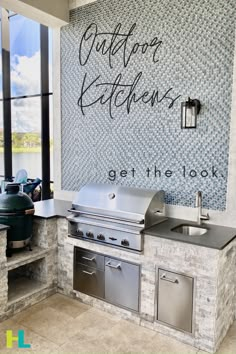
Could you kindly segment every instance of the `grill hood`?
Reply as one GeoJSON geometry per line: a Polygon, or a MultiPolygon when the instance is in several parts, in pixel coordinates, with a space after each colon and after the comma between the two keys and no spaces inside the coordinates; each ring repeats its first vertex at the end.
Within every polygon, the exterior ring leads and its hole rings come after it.
{"type": "Polygon", "coordinates": [[[164,191],[159,191],[147,189],[133,188],[129,187],[106,184],[90,183],[81,188],[79,192],[77,192],[72,204],[73,211],[80,214],[87,216],[107,218],[141,224],[145,224],[145,227],[162,221],[166,219],[164,216],[164,191]]]}

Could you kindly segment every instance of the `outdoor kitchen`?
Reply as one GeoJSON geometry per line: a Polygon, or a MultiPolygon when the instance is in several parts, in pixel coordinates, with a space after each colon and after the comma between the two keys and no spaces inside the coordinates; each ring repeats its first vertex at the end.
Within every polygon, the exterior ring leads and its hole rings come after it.
{"type": "MultiPolygon", "coordinates": [[[[13,175],[9,131],[7,113],[15,117],[13,100],[20,106],[20,99],[31,99],[34,95],[15,97],[10,93],[9,85],[3,84],[4,129],[1,136],[9,141],[4,146],[5,172],[0,195],[0,353],[22,348],[44,353],[115,352],[234,353],[236,341],[236,139],[236,41],[235,32],[236,4],[234,0],[189,0],[70,0],[32,3],[27,0],[0,1],[3,10],[1,20],[3,24],[18,13],[39,23],[40,52],[33,58],[53,71],[52,79],[47,73],[42,74],[40,85],[42,145],[40,159],[42,176],[38,177],[40,201],[34,201],[31,194],[24,193],[29,178],[19,182],[7,176],[13,175]],[[53,129],[53,182],[50,164],[50,129],[53,129]],[[51,63],[44,60],[51,55],[48,51],[49,36],[53,43],[51,63]],[[18,337],[7,337],[9,331],[18,333],[18,337]],[[53,101],[53,125],[49,120],[53,101]],[[49,118],[46,125],[44,114],[49,118]],[[168,344],[158,346],[162,341],[168,344]]],[[[3,64],[8,61],[2,41],[3,64]]],[[[17,132],[14,136],[19,140],[25,133],[17,132]]],[[[16,56],[15,68],[22,58],[16,56]]],[[[8,60],[9,75],[12,63],[8,60]]]]}
{"type": "MultiPolygon", "coordinates": [[[[138,325],[173,337],[197,348],[213,353],[218,348],[235,318],[236,305],[235,298],[235,285],[236,229],[208,224],[198,224],[184,220],[165,217],[164,192],[94,183],[84,186],[76,195],[72,203],[56,200],[51,200],[35,203],[35,211],[31,249],[25,248],[18,252],[12,250],[12,257],[5,257],[7,227],[1,229],[1,320],[6,319],[57,292],[114,315],[130,321],[138,325]],[[183,233],[179,233],[175,226],[184,225],[198,233],[192,235],[184,229],[183,233]],[[206,230],[206,235],[201,235],[202,230],[206,230]]],[[[196,216],[202,215],[200,208],[195,208],[196,216]]]]}
{"type": "MultiPolygon", "coordinates": [[[[235,229],[205,224],[207,237],[199,234],[191,235],[185,232],[181,234],[175,231],[176,226],[184,224],[194,228],[199,232],[204,228],[193,222],[175,219],[167,219],[164,215],[163,193],[152,191],[107,185],[91,184],[82,188],[73,202],[72,216],[67,217],[69,224],[69,235],[67,235],[67,220],[59,219],[58,250],[59,272],[58,285],[59,291],[68,295],[76,296],[79,300],[120,316],[141,325],[175,337],[202,350],[214,352],[218,347],[235,317],[235,247],[236,243],[235,229]],[[140,236],[144,238],[140,248],[136,248],[132,240],[137,236],[130,234],[134,227],[132,223],[137,221],[144,226],[140,236]],[[149,209],[141,210],[147,204],[149,209]],[[123,229],[125,224],[125,234],[123,229]]],[[[199,208],[195,208],[198,216],[199,208]]]]}

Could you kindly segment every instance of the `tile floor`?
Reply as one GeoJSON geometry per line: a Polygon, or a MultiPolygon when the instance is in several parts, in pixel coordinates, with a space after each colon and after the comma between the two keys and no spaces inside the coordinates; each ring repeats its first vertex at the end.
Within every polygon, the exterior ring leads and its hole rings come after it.
{"type": "MultiPolygon", "coordinates": [[[[181,343],[171,338],[120,319],[74,300],[58,294],[56,294],[34,306],[16,315],[7,321],[0,323],[0,353],[13,353],[15,354],[28,352],[32,353],[63,353],[67,354],[72,353],[168,353],[177,353],[181,354],[190,353],[205,353],[190,346],[181,343]],[[16,349],[16,344],[13,345],[13,349],[6,349],[5,337],[7,329],[12,329],[15,336],[19,329],[25,330],[25,343],[31,343],[31,349],[16,349]]],[[[236,353],[236,321],[231,328],[219,351],[220,354],[236,353]]]]}

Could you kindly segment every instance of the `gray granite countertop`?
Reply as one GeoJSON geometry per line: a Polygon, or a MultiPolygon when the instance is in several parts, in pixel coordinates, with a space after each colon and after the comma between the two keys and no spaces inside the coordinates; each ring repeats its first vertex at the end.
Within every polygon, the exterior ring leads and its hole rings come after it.
{"type": "Polygon", "coordinates": [[[3,231],[9,229],[9,226],[1,224],[0,225],[0,231],[3,231]]]}
{"type": "Polygon", "coordinates": [[[34,216],[47,219],[54,217],[66,217],[69,213],[68,214],[68,209],[70,209],[72,204],[70,201],[59,200],[55,199],[49,199],[47,200],[40,201],[34,203],[35,211],[35,212],[34,216]]]}
{"type": "Polygon", "coordinates": [[[169,239],[171,240],[183,242],[205,247],[221,250],[236,237],[236,229],[234,228],[227,227],[209,224],[204,223],[200,226],[207,228],[208,230],[204,235],[198,236],[190,236],[175,232],[170,230],[179,225],[186,224],[195,226],[199,226],[196,223],[185,220],[179,219],[169,218],[169,219],[161,223],[144,230],[145,235],[147,235],[169,239]]]}
{"type": "MultiPolygon", "coordinates": [[[[182,224],[187,224],[197,226],[195,223],[185,220],[180,219],[168,218],[167,220],[148,229],[144,230],[145,236],[152,236],[164,238],[172,240],[177,241],[183,242],[205,247],[221,250],[230,242],[236,237],[236,229],[232,228],[209,224],[203,224],[201,225],[209,230],[204,235],[198,236],[190,236],[184,235],[176,232],[170,231],[175,227],[182,224]]],[[[55,217],[65,217],[69,214],[67,210],[71,208],[71,201],[66,201],[54,199],[50,199],[48,200],[40,201],[34,203],[35,207],[35,216],[38,217],[47,219],[55,217]]],[[[2,226],[3,229],[8,227],[2,226]]]]}

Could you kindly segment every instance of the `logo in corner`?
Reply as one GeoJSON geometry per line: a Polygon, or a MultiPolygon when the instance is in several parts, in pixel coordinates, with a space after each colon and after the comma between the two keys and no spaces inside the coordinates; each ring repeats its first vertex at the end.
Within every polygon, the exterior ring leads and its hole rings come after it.
{"type": "Polygon", "coordinates": [[[18,348],[28,349],[32,347],[31,346],[30,344],[26,344],[25,341],[24,334],[25,336],[24,330],[18,330],[18,336],[13,336],[13,331],[11,330],[7,330],[6,333],[6,348],[11,349],[13,346],[13,342],[17,342],[18,346],[18,348]]]}

